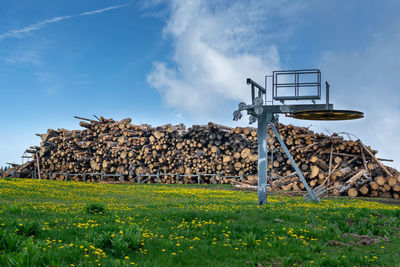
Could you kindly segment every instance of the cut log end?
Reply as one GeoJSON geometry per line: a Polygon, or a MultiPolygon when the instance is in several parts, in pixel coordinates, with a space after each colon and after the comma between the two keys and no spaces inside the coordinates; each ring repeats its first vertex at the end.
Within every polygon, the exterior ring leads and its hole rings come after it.
{"type": "Polygon", "coordinates": [[[350,188],[347,193],[348,193],[348,196],[352,197],[356,197],[358,194],[358,190],[355,188],[350,188]]]}

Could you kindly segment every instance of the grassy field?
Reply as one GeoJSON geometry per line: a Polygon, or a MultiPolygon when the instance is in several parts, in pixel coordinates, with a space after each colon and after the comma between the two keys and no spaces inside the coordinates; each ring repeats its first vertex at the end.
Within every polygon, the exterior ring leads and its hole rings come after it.
{"type": "Polygon", "coordinates": [[[0,266],[219,266],[360,266],[371,265],[400,266],[399,256],[400,248],[400,207],[396,205],[386,205],[368,201],[348,199],[338,199],[324,200],[321,204],[306,203],[300,197],[297,201],[287,200],[283,203],[274,197],[269,197],[269,204],[262,207],[256,206],[256,193],[221,189],[217,187],[199,188],[195,186],[107,184],[10,179],[0,179],[0,266]]]}

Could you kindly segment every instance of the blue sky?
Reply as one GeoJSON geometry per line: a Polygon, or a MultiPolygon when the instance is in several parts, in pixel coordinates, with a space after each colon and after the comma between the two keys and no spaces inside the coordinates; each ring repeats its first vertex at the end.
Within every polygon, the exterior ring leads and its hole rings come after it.
{"type": "Polygon", "coordinates": [[[398,148],[400,143],[400,83],[397,75],[400,70],[400,1],[327,0],[287,1],[283,0],[233,1],[140,1],[100,0],[96,1],[2,0],[0,6],[0,80],[1,112],[0,135],[0,166],[8,162],[21,162],[20,157],[27,146],[40,143],[34,133],[43,133],[49,128],[79,129],[75,115],[90,117],[94,114],[117,119],[131,117],[135,123],[149,123],[155,125],[170,123],[202,124],[211,121],[232,125],[246,125],[247,118],[238,123],[232,122],[232,112],[240,101],[247,101],[250,94],[244,80],[249,77],[263,84],[264,76],[275,70],[286,69],[321,68],[323,78],[331,83],[331,98],[337,108],[357,109],[365,112],[366,118],[359,121],[324,123],[282,119],[282,122],[305,126],[312,124],[312,130],[328,132],[349,132],[359,137],[367,144],[380,151],[379,156],[395,159],[395,163],[390,165],[400,167],[398,148]]]}

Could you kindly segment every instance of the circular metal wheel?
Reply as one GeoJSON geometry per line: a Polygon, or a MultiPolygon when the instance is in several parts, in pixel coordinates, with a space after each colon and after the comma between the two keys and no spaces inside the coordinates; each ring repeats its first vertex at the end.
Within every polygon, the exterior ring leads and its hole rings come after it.
{"type": "Polygon", "coordinates": [[[254,108],[254,112],[258,115],[261,115],[262,114],[264,109],[263,108],[262,106],[257,106],[254,108]]]}
{"type": "Polygon", "coordinates": [[[260,106],[263,105],[263,101],[262,97],[256,97],[254,101],[254,103],[256,106],[260,106]]]}
{"type": "Polygon", "coordinates": [[[347,120],[360,119],[364,117],[364,113],[359,111],[347,110],[325,110],[317,109],[315,110],[306,110],[294,112],[292,113],[291,117],[298,119],[307,120],[320,120],[322,121],[327,120],[325,121],[334,120],[347,120]]]}
{"type": "Polygon", "coordinates": [[[247,106],[246,103],[242,102],[240,102],[238,106],[240,110],[241,109],[242,111],[242,109],[246,109],[247,106]]]}

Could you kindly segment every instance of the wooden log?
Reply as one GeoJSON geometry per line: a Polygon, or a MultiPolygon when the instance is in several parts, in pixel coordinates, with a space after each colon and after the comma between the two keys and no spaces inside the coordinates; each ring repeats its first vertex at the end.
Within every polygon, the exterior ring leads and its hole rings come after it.
{"type": "Polygon", "coordinates": [[[377,164],[372,163],[368,163],[367,165],[369,170],[372,171],[376,169],[376,168],[380,166],[377,164]]]}
{"type": "Polygon", "coordinates": [[[379,194],[379,197],[386,198],[392,198],[392,196],[390,192],[383,192],[379,194]]]}
{"type": "Polygon", "coordinates": [[[348,193],[348,196],[352,197],[356,197],[358,195],[358,191],[357,189],[352,187],[352,188],[349,189],[347,193],[348,193]]]}
{"type": "Polygon", "coordinates": [[[375,182],[371,182],[370,185],[372,190],[378,190],[379,186],[379,184],[375,182]]]}
{"type": "Polygon", "coordinates": [[[311,166],[311,173],[310,178],[312,179],[318,176],[320,170],[318,166],[311,166]]]}
{"type": "Polygon", "coordinates": [[[336,172],[336,177],[344,177],[352,172],[352,170],[351,166],[347,166],[343,168],[336,172]]]}
{"type": "Polygon", "coordinates": [[[359,190],[362,195],[367,195],[369,191],[368,186],[364,185],[359,189],[359,190]]]}
{"type": "MultiPolygon", "coordinates": [[[[118,121],[96,116],[96,121],[88,119],[80,122],[86,129],[70,131],[63,129],[49,130],[47,134],[40,135],[42,142],[39,148],[41,169],[45,172],[53,171],[64,172],[122,172],[135,178],[138,173],[148,174],[158,172],[187,174],[223,172],[227,175],[244,175],[249,177],[257,175],[257,137],[255,128],[231,128],[212,123],[205,125],[195,125],[187,129],[180,124],[176,127],[169,124],[157,127],[145,124],[133,126],[130,119],[118,121]],[[132,170],[130,166],[135,166],[132,170]]],[[[343,185],[370,191],[364,194],[360,191],[359,195],[376,194],[371,191],[397,192],[400,179],[397,173],[392,179],[388,177],[383,185],[371,180],[361,170],[368,170],[373,179],[386,174],[369,154],[362,154],[366,150],[357,142],[344,140],[339,136],[328,136],[312,133],[309,129],[278,124],[278,128],[293,157],[309,183],[313,186],[328,183],[328,186],[338,181],[343,185]]],[[[284,152],[275,138],[270,137],[268,142],[274,145],[274,177],[284,177],[281,182],[273,181],[276,185],[292,190],[303,190],[304,186],[296,175],[286,180],[293,171],[284,152]]],[[[176,179],[165,177],[162,182],[177,183],[176,179]]],[[[192,183],[191,178],[185,177],[179,181],[183,183],[192,183]]],[[[209,183],[209,177],[202,177],[202,182],[209,183]]],[[[154,178],[146,178],[148,182],[154,182],[154,178]]],[[[221,179],[221,183],[230,182],[226,179],[221,179]]],[[[388,168],[389,172],[396,172],[388,168]]]]}
{"type": "Polygon", "coordinates": [[[396,184],[392,186],[393,191],[398,192],[400,192],[400,185],[398,184],[396,184]]]}
{"type": "Polygon", "coordinates": [[[390,177],[394,176],[386,169],[386,168],[375,156],[366,146],[365,148],[365,146],[359,139],[359,142],[364,149],[375,161],[384,172],[390,177]]]}
{"type": "Polygon", "coordinates": [[[358,172],[348,180],[347,179],[346,184],[353,186],[360,178],[367,174],[367,170],[363,169],[362,169],[358,172]]]}
{"type": "Polygon", "coordinates": [[[248,148],[244,148],[241,153],[241,158],[244,159],[248,157],[251,153],[251,150],[248,148]]]}
{"type": "Polygon", "coordinates": [[[94,123],[100,123],[98,121],[90,119],[77,116],[74,116],[74,118],[82,120],[84,120],[94,123]]]}
{"type": "Polygon", "coordinates": [[[389,177],[387,180],[388,185],[392,187],[396,184],[397,184],[397,179],[394,177],[389,177]]]}
{"type": "Polygon", "coordinates": [[[319,167],[325,171],[328,171],[329,169],[329,167],[323,160],[316,156],[312,156],[310,160],[311,163],[314,163],[319,167]]]}
{"type": "Polygon", "coordinates": [[[364,168],[367,172],[370,176],[370,173],[367,163],[363,147],[360,145],[360,149],[362,157],[364,168]]]}
{"type": "Polygon", "coordinates": [[[371,192],[370,196],[373,197],[377,197],[378,195],[378,191],[374,190],[372,191],[371,192]]]}
{"type": "Polygon", "coordinates": [[[375,178],[376,183],[380,186],[383,186],[386,182],[387,181],[383,176],[379,176],[375,178]]]}
{"type": "Polygon", "coordinates": [[[337,156],[335,157],[334,158],[334,162],[337,164],[342,162],[342,158],[338,156],[337,156]]]}

